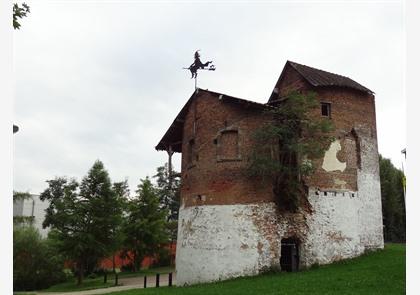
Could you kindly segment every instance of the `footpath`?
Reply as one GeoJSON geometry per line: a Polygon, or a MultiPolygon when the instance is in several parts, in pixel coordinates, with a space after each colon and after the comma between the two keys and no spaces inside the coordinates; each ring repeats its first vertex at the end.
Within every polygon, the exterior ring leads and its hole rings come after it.
{"type": "MultiPolygon", "coordinates": [[[[27,292],[27,294],[46,295],[86,295],[105,294],[113,292],[135,289],[144,288],[144,277],[133,277],[131,278],[123,278],[119,279],[120,286],[104,288],[89,290],[78,291],[66,292],[27,292]]],[[[147,276],[147,288],[156,288],[156,276],[147,276]]],[[[162,287],[168,286],[168,274],[161,274],[159,282],[159,286],[162,287]]],[[[172,280],[172,284],[175,285],[176,282],[175,273],[172,280]]]]}

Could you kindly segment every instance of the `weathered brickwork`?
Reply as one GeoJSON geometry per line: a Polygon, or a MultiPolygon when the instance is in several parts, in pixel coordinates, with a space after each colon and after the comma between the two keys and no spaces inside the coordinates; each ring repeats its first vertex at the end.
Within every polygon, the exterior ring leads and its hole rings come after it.
{"type": "MultiPolygon", "coordinates": [[[[177,283],[181,285],[212,281],[247,275],[254,275],[270,267],[281,268],[282,240],[288,237],[298,241],[299,267],[307,267],[315,263],[324,264],[362,254],[365,250],[383,248],[382,218],[374,94],[355,88],[331,85],[325,86],[315,85],[287,63],[270,99],[270,105],[293,89],[303,92],[316,91],[319,102],[331,103],[331,118],[335,126],[335,139],[322,158],[314,161],[316,172],[305,181],[308,186],[307,205],[296,213],[280,211],[274,202],[271,182],[247,176],[245,172],[253,145],[253,132],[269,120],[263,106],[204,90],[198,90],[190,99],[177,120],[181,122],[182,136],[178,135],[172,139],[166,135],[171,135],[170,128],[159,146],[165,146],[171,141],[182,140],[182,183],[176,260],[177,283]]],[[[322,116],[321,107],[311,115],[322,116]]]]}
{"type": "Polygon", "coordinates": [[[254,181],[245,175],[245,171],[252,145],[252,134],[264,121],[264,115],[262,110],[246,109],[242,106],[221,100],[215,95],[204,91],[198,93],[185,118],[183,140],[183,150],[187,150],[191,140],[195,142],[193,162],[189,164],[188,155],[182,154],[182,178],[181,201],[185,207],[197,205],[245,204],[258,202],[273,201],[270,185],[263,185],[259,182],[254,181]]]}

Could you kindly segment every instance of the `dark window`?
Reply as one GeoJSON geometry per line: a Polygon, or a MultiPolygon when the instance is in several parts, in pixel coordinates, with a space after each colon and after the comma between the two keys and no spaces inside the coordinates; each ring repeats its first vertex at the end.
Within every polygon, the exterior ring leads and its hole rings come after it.
{"type": "Polygon", "coordinates": [[[322,116],[327,116],[325,117],[331,118],[331,103],[327,103],[323,102],[321,104],[321,112],[322,116]]]}

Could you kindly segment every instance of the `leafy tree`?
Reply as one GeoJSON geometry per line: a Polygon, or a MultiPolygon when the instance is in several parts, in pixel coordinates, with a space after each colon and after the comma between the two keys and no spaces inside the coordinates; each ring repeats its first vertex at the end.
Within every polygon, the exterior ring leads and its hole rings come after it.
{"type": "Polygon", "coordinates": [[[397,169],[390,160],[380,156],[379,159],[382,203],[382,207],[384,228],[384,240],[390,242],[405,242],[405,209],[403,185],[404,179],[404,175],[401,170],[397,169]]]}
{"type": "Polygon", "coordinates": [[[145,256],[152,256],[159,252],[163,245],[168,242],[168,237],[166,229],[166,222],[167,210],[160,207],[159,199],[158,195],[149,178],[140,181],[136,193],[135,198],[128,202],[127,213],[128,215],[125,221],[124,228],[125,239],[124,246],[124,252],[128,258],[128,253],[132,253],[133,266],[135,271],[139,269],[145,256]]]}
{"type": "Polygon", "coordinates": [[[127,180],[119,182],[114,182],[112,187],[116,195],[122,214],[119,215],[120,219],[114,224],[114,228],[112,229],[114,238],[113,244],[110,248],[112,252],[113,269],[115,272],[115,252],[119,250],[123,244],[124,240],[123,225],[124,218],[123,215],[125,211],[126,213],[130,191],[129,186],[127,180]]]}
{"type": "Polygon", "coordinates": [[[77,264],[78,284],[82,282],[85,271],[92,270],[100,259],[110,254],[115,250],[118,239],[118,227],[122,220],[122,204],[117,194],[112,188],[111,182],[102,162],[97,160],[79,185],[75,180],[69,180],[65,178],[58,178],[47,181],[49,186],[40,196],[41,200],[48,200],[50,204],[46,211],[43,227],[51,226],[51,237],[55,239],[60,251],[77,264]]]}
{"type": "Polygon", "coordinates": [[[291,92],[277,105],[267,111],[269,121],[256,131],[254,138],[255,142],[248,169],[248,175],[272,180],[273,190],[279,207],[293,212],[297,210],[305,193],[305,179],[313,173],[315,168],[312,161],[322,156],[334,138],[331,134],[334,128],[331,120],[318,116],[319,103],[314,92],[303,94],[296,92],[291,92]]]}
{"type": "Polygon", "coordinates": [[[166,162],[165,165],[157,168],[157,173],[152,177],[156,178],[157,186],[157,192],[161,206],[168,211],[167,221],[173,221],[178,219],[179,206],[180,198],[180,176],[179,172],[171,171],[171,180],[168,165],[166,162]]]}
{"type": "Polygon", "coordinates": [[[103,163],[97,160],[82,181],[80,187],[80,193],[81,201],[86,204],[85,213],[88,223],[88,229],[91,234],[92,242],[96,249],[97,259],[93,256],[93,262],[95,265],[98,260],[111,254],[119,247],[119,233],[118,228],[122,221],[122,213],[123,205],[122,200],[113,189],[108,173],[105,169],[103,163]]]}
{"type": "Polygon", "coordinates": [[[64,259],[56,250],[49,239],[42,239],[38,231],[31,226],[22,226],[14,228],[13,235],[13,285],[15,291],[37,290],[46,288],[61,281],[65,280],[65,275],[62,269],[64,264],[64,259]]]}
{"type": "Polygon", "coordinates": [[[171,180],[170,177],[169,168],[166,162],[165,165],[157,168],[157,173],[153,177],[157,179],[157,194],[158,194],[160,203],[162,208],[166,209],[168,213],[167,218],[167,229],[169,233],[172,242],[177,239],[178,217],[179,213],[180,199],[180,173],[171,170],[171,180]]]}
{"type": "Polygon", "coordinates": [[[14,29],[20,29],[21,26],[18,19],[22,19],[22,18],[27,16],[28,13],[30,13],[30,7],[25,3],[22,4],[22,6],[19,6],[16,2],[13,6],[13,25],[14,29]]]}

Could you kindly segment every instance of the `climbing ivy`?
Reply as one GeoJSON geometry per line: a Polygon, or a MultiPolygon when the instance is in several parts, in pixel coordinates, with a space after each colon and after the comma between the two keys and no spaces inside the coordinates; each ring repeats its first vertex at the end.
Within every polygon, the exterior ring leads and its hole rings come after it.
{"type": "Polygon", "coordinates": [[[263,179],[269,178],[272,182],[277,204],[283,209],[295,212],[301,204],[302,198],[306,193],[305,178],[314,172],[313,160],[322,157],[330,144],[334,139],[332,132],[335,127],[329,118],[320,116],[320,103],[313,91],[306,94],[291,92],[267,111],[269,121],[254,132],[254,143],[247,172],[250,176],[259,177],[263,179]]]}

